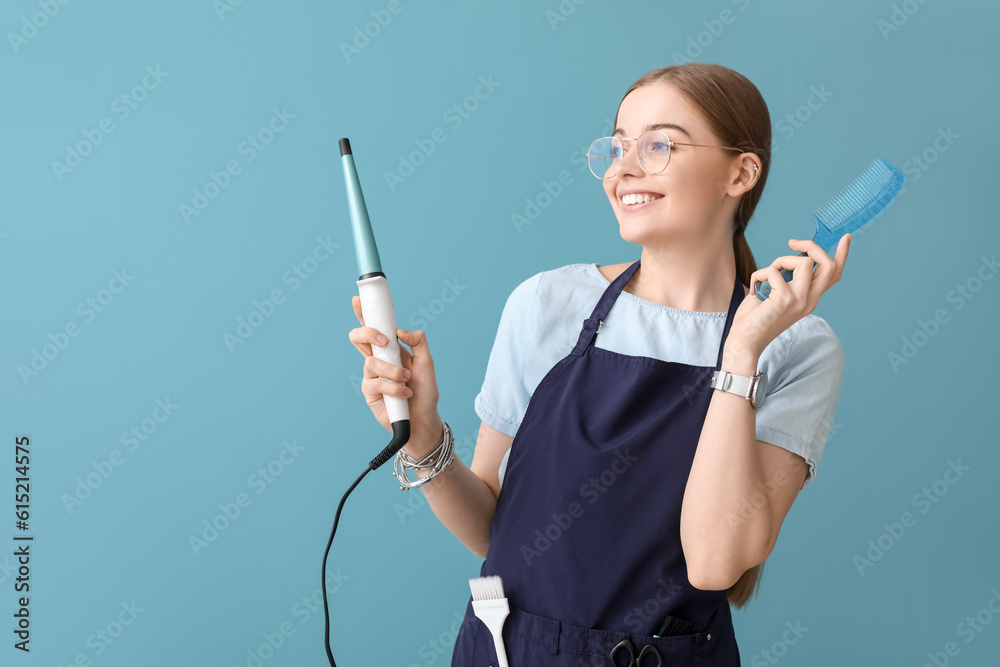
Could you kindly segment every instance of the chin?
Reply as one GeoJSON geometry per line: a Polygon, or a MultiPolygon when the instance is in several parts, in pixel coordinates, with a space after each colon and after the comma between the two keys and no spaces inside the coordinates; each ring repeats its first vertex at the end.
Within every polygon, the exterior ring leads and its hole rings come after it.
{"type": "Polygon", "coordinates": [[[629,243],[645,246],[661,244],[669,241],[675,236],[663,221],[654,219],[642,220],[631,219],[624,222],[619,218],[619,229],[622,239],[629,243]]]}

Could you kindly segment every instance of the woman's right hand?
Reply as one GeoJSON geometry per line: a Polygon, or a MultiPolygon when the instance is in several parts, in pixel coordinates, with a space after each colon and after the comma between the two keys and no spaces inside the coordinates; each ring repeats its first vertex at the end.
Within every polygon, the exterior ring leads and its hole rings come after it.
{"type": "Polygon", "coordinates": [[[349,338],[365,359],[361,389],[369,407],[380,424],[391,432],[391,428],[383,395],[399,397],[407,400],[410,418],[411,436],[404,448],[408,456],[421,459],[442,441],[443,428],[437,409],[439,395],[432,357],[429,352],[424,331],[409,331],[397,328],[397,335],[400,341],[410,347],[410,351],[400,344],[401,367],[375,357],[372,352],[372,345],[384,346],[390,342],[380,343],[378,339],[384,337],[375,327],[365,327],[359,296],[352,296],[352,306],[361,326],[350,331],[349,338]]]}

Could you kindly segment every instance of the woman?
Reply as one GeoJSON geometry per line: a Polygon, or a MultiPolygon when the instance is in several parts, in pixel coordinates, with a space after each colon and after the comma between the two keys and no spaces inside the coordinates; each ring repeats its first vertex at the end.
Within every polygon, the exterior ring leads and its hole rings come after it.
{"type": "MultiPolygon", "coordinates": [[[[746,605],[797,492],[813,479],[840,392],[845,357],[838,339],[825,320],[811,314],[822,294],[841,278],[851,236],[842,238],[832,259],[813,241],[789,240],[792,252],[806,251],[809,257],[783,256],[758,271],[743,234],[762,192],[770,165],[770,116],[758,89],[742,75],[719,65],[693,63],[650,71],[631,86],[618,107],[614,137],[595,141],[588,154],[592,172],[602,181],[624,240],[642,246],[640,261],[610,266],[575,264],[539,273],[518,285],[506,303],[476,409],[482,421],[471,467],[441,459],[434,470],[415,469],[415,477],[435,476],[423,487],[430,505],[444,525],[484,561],[481,575],[500,575],[512,610],[502,632],[511,666],[624,664],[628,657],[619,642],[628,637],[636,655],[649,644],[668,664],[739,665],[729,606],[746,605]],[[758,281],[771,283],[771,295],[762,303],[750,288],[758,281]],[[778,270],[793,269],[792,282],[785,283],[778,270]],[[722,387],[727,376],[740,390],[722,387]]],[[[353,304],[361,325],[349,337],[365,357],[362,391],[376,418],[388,429],[382,394],[409,398],[412,432],[403,460],[434,459],[447,432],[437,412],[438,389],[424,332],[397,330],[398,339],[412,348],[398,368],[372,357],[370,345],[387,343],[374,328],[365,328],[356,296],[353,304]]],[[[472,614],[470,603],[451,664],[464,667],[497,664],[490,634],[472,614]]]]}

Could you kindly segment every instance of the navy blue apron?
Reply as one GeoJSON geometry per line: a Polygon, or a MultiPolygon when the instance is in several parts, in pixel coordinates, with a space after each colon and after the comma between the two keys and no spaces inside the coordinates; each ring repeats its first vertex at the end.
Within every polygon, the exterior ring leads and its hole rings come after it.
{"type": "MultiPolygon", "coordinates": [[[[480,576],[500,575],[511,610],[502,631],[510,667],[577,667],[622,664],[622,654],[614,664],[608,654],[621,640],[629,637],[637,653],[649,643],[658,649],[666,666],[734,667],[741,664],[726,591],[703,591],[690,585],[680,539],[680,514],[685,487],[713,392],[709,386],[713,371],[721,368],[724,346],[735,312],[744,298],[744,288],[737,277],[714,368],[622,354],[593,346],[604,318],[640,264],[636,261],[609,285],[583,327],[574,350],[549,370],[534,392],[514,439],[490,532],[489,548],[480,576]],[[675,637],[654,637],[667,614],[696,625],[701,631],[675,637]]],[[[498,664],[491,634],[474,614],[470,599],[453,654],[452,667],[485,667],[498,664]]]]}

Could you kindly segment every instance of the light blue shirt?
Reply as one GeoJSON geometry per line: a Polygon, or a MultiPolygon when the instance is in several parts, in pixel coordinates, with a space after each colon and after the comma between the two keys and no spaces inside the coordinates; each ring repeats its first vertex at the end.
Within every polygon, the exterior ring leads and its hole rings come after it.
{"type": "MultiPolygon", "coordinates": [[[[535,388],[552,367],[572,351],[581,330],[609,283],[594,264],[577,263],[535,274],[514,288],[504,307],[481,391],[475,399],[475,411],[484,423],[509,436],[515,436],[535,388]]],[[[809,469],[803,488],[813,480],[831,427],[841,387],[845,364],[843,347],[827,321],[810,313],[779,334],[762,353],[757,367],[769,376],[764,404],[756,411],[756,438],[798,454],[808,462],[809,469]]],[[[694,312],[667,307],[623,291],[609,311],[594,346],[624,354],[642,356],[714,368],[727,313],[694,312]]],[[[502,484],[510,450],[500,464],[499,477],[502,484]]]]}

